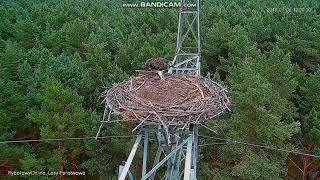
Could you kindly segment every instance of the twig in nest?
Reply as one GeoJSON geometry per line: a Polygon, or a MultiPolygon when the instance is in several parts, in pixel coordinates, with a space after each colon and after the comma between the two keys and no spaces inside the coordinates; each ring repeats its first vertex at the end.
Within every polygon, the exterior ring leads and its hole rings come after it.
{"type": "Polygon", "coordinates": [[[132,83],[132,78],[130,78],[130,84],[129,91],[133,90],[132,89],[133,81],[132,83]]]}
{"type": "Polygon", "coordinates": [[[133,132],[145,122],[150,116],[149,114],[148,116],[141,121],[132,131],[133,132]]]}
{"type": "Polygon", "coordinates": [[[133,132],[139,127],[147,120],[145,119],[141,121],[132,131],[133,132]]]}
{"type": "Polygon", "coordinates": [[[190,125],[186,123],[182,126],[184,127],[178,128],[182,130],[186,128],[187,125],[190,125]]]}
{"type": "MultiPolygon", "coordinates": [[[[124,122],[133,121],[130,119],[131,120],[126,120],[120,119],[122,120],[116,120],[108,121],[108,123],[122,122],[124,122]]],[[[102,122],[107,122],[105,121],[99,121],[102,122]]]]}
{"type": "Polygon", "coordinates": [[[201,94],[202,98],[204,98],[204,94],[202,90],[201,89],[198,84],[193,83],[193,85],[195,85],[197,87],[201,94]]]}
{"type": "Polygon", "coordinates": [[[107,98],[106,96],[101,102],[102,105],[104,102],[106,102],[107,98]]]}
{"type": "Polygon", "coordinates": [[[158,113],[154,111],[153,112],[157,117],[159,121],[160,121],[164,128],[166,132],[168,144],[171,144],[169,130],[168,132],[168,128],[162,120],[158,113]]]}
{"type": "Polygon", "coordinates": [[[149,103],[153,108],[154,106],[150,100],[149,103]]]}
{"type": "Polygon", "coordinates": [[[224,103],[225,106],[228,111],[231,111],[231,109],[224,103]]]}
{"type": "Polygon", "coordinates": [[[203,124],[200,123],[200,125],[209,130],[210,131],[215,132],[213,133],[218,133],[216,131],[208,127],[203,124]]]}
{"type": "Polygon", "coordinates": [[[118,99],[116,94],[115,93],[115,98],[119,106],[121,106],[121,104],[118,99]]]}
{"type": "MultiPolygon", "coordinates": [[[[106,105],[104,110],[103,117],[103,121],[105,121],[105,118],[107,110],[108,107],[106,105]]],[[[111,110],[110,111],[111,113],[111,110]]]]}
{"type": "Polygon", "coordinates": [[[133,90],[136,91],[142,87],[145,83],[147,81],[144,81],[140,86],[133,90]]]}

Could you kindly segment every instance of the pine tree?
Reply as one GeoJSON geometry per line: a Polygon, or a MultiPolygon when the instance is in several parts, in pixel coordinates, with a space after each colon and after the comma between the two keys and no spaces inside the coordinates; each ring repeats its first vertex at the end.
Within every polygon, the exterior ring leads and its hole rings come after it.
{"type": "MultiPolygon", "coordinates": [[[[231,87],[230,93],[233,106],[231,116],[227,123],[228,123],[226,136],[233,139],[259,144],[263,144],[280,148],[290,148],[290,144],[284,143],[299,131],[299,123],[286,123],[283,120],[289,110],[288,98],[292,96],[292,93],[295,87],[295,81],[291,80],[292,68],[289,61],[280,60],[284,55],[279,50],[275,49],[268,59],[257,51],[250,43],[245,36],[240,36],[232,42],[230,57],[234,63],[230,68],[230,75],[228,81],[231,87]],[[276,67],[276,72],[279,72],[278,76],[283,75],[278,81],[273,81],[274,79],[269,77],[268,72],[271,64],[276,67]]],[[[221,147],[223,165],[217,176],[221,178],[230,177],[236,177],[246,179],[280,179],[280,175],[286,173],[286,169],[283,165],[285,162],[287,154],[244,146],[239,144],[239,145],[221,147]],[[232,172],[227,174],[228,171],[232,172]]]]}
{"type": "MultiPolygon", "coordinates": [[[[27,108],[27,98],[21,93],[19,85],[15,82],[7,79],[0,78],[0,137],[0,141],[5,141],[14,140],[18,135],[18,137],[22,136],[26,137],[27,135],[23,134],[23,130],[26,126],[26,122],[25,115],[27,108]]],[[[19,146],[10,144],[0,144],[0,161],[2,161],[1,167],[7,167],[10,169],[14,169],[19,168],[18,160],[23,154],[23,146],[19,146]]]]}
{"type": "Polygon", "coordinates": [[[316,75],[312,75],[308,77],[303,78],[301,81],[300,85],[300,89],[299,93],[301,97],[299,104],[300,106],[300,110],[301,110],[303,114],[307,114],[309,111],[309,110],[313,108],[318,112],[320,111],[320,74],[318,73],[314,74],[316,75]]]}
{"type": "Polygon", "coordinates": [[[1,54],[0,61],[0,66],[2,77],[3,78],[7,78],[13,80],[17,80],[19,79],[18,74],[18,68],[20,63],[23,62],[23,51],[21,47],[15,42],[9,41],[8,40],[5,44],[5,48],[3,53],[1,54]]]}
{"type": "MultiPolygon", "coordinates": [[[[82,106],[83,101],[83,97],[78,95],[77,92],[68,87],[65,87],[59,82],[53,78],[48,78],[43,86],[43,89],[39,97],[40,107],[39,109],[32,109],[28,115],[28,119],[35,124],[39,129],[39,137],[44,139],[49,138],[63,138],[83,136],[84,134],[84,125],[89,116],[82,106]]],[[[29,155],[25,156],[24,163],[29,163],[22,166],[31,168],[31,167],[38,166],[37,164],[30,165],[29,162],[30,158],[37,162],[45,157],[45,152],[48,151],[52,153],[52,161],[50,164],[50,157],[48,163],[46,163],[42,169],[53,167],[52,169],[63,171],[69,167],[73,170],[75,170],[76,164],[72,164],[72,162],[76,162],[76,155],[80,153],[79,150],[80,144],[77,142],[60,142],[40,144],[41,151],[37,154],[29,155]]]]}
{"type": "MultiPolygon", "coordinates": [[[[320,146],[320,120],[318,119],[316,110],[313,107],[303,125],[303,136],[302,147],[305,152],[305,153],[310,154],[317,153],[318,150],[319,152],[320,146]]],[[[310,167],[314,162],[314,158],[309,156],[304,156],[303,158],[302,156],[303,162],[303,179],[307,179],[308,174],[311,170],[310,167]]]]}

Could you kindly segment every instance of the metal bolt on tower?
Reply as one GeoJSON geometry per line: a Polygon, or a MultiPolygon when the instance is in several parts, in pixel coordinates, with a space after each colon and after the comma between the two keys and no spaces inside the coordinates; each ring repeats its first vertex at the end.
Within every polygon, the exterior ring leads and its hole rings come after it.
{"type": "MultiPolygon", "coordinates": [[[[196,180],[197,171],[197,157],[198,135],[198,127],[195,123],[186,127],[170,127],[166,130],[162,125],[156,126],[145,127],[140,130],[127,160],[124,165],[120,165],[118,180],[124,180],[127,178],[131,180],[136,179],[146,180],[147,179],[153,180],[156,176],[159,169],[162,168],[165,172],[163,177],[159,179],[172,180],[177,180],[183,178],[185,180],[196,180]],[[131,165],[139,145],[143,139],[143,156],[142,173],[140,177],[134,178],[130,170],[131,165]],[[157,144],[157,150],[152,165],[146,163],[149,162],[149,142],[151,138],[155,139],[157,144]]],[[[175,55],[174,59],[169,70],[169,73],[183,73],[196,75],[200,75],[200,24],[199,20],[200,10],[200,0],[181,0],[180,3],[179,19],[177,41],[175,55]]]]}

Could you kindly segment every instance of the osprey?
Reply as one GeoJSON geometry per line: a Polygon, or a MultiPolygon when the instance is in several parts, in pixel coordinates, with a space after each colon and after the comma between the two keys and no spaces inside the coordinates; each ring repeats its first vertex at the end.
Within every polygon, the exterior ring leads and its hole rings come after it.
{"type": "Polygon", "coordinates": [[[155,70],[155,72],[156,70],[161,79],[164,79],[163,72],[163,71],[168,69],[169,67],[169,61],[168,61],[164,58],[160,58],[160,57],[158,58],[154,58],[148,59],[144,65],[144,70],[151,71],[155,70]]]}
{"type": "Polygon", "coordinates": [[[160,57],[158,58],[154,58],[148,59],[144,65],[144,70],[155,70],[162,71],[168,69],[169,65],[169,61],[168,61],[164,58],[160,58],[160,57]]]}

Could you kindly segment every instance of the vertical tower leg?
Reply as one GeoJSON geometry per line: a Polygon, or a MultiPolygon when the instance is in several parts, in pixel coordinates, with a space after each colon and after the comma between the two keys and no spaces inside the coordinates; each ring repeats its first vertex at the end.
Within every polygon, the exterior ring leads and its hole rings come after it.
{"type": "Polygon", "coordinates": [[[191,178],[192,180],[196,180],[197,174],[197,163],[198,147],[198,126],[196,125],[193,126],[194,138],[192,148],[192,161],[191,174],[191,178]]]}
{"type": "Polygon", "coordinates": [[[193,135],[192,135],[188,142],[187,147],[186,157],[185,161],[184,176],[184,180],[190,180],[191,178],[191,170],[192,156],[193,158],[192,154],[192,151],[193,147],[192,149],[193,139],[193,135]]]}
{"type": "Polygon", "coordinates": [[[142,177],[146,174],[147,170],[147,166],[148,152],[148,144],[149,140],[148,137],[149,135],[147,131],[146,130],[144,137],[144,145],[143,156],[143,160],[142,173],[142,177]]]}

